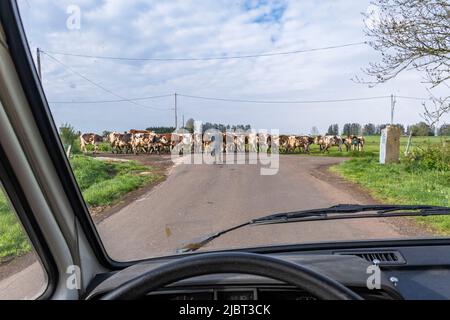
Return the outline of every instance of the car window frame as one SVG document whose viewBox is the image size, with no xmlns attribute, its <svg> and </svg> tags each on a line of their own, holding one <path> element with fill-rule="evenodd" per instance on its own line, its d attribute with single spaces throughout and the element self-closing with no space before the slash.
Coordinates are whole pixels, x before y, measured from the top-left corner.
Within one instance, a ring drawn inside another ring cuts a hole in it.
<svg viewBox="0 0 450 320">
<path fill-rule="evenodd" d="M 40 134 L 43 138 L 46 150 L 58 175 L 71 206 L 77 217 L 91 247 L 101 265 L 106 268 L 113 270 L 119 270 L 128 265 L 115 261 L 110 258 L 105 249 L 89 212 L 67 158 L 47 101 L 36 69 L 33 60 L 22 22 L 17 2 L 13 0 L 12 1 L 0 1 L 0 19 L 11 56 L 24 92 Z"/>
<path fill-rule="evenodd" d="M 56 263 L 46 242 L 44 235 L 37 222 L 23 190 L 20 185 L 7 157 L 2 146 L 0 144 L 0 182 L 3 187 L 0 192 L 4 191 L 5 195 L 8 199 L 14 212 L 30 242 L 33 250 L 44 272 L 46 287 L 42 292 L 38 292 L 39 296 L 35 300 L 44 300 L 50 298 L 53 293 L 59 278 Z"/>
<path fill-rule="evenodd" d="M 0 17 L 7 40 L 12 59 L 16 67 L 18 75 L 40 133 L 44 140 L 46 149 L 51 159 L 66 194 L 93 251 L 101 265 L 110 270 L 120 270 L 140 262 L 179 259 L 181 255 L 169 255 L 161 257 L 151 257 L 143 259 L 119 262 L 111 258 L 106 250 L 79 188 L 69 162 L 67 158 L 40 81 L 31 53 L 24 28 L 21 20 L 20 13 L 16 0 L 0 1 Z M 254 248 L 244 248 L 232 249 L 232 251 L 240 251 L 260 253 L 298 251 L 318 249 L 334 249 L 379 246 L 387 247 L 391 246 L 434 245 L 450 245 L 450 238 L 441 239 L 437 238 L 428 239 L 380 240 L 371 240 L 367 241 L 361 240 L 326 243 L 313 243 L 286 245 L 271 245 Z M 202 254 L 201 252 L 182 255 L 186 256 Z M 231 251 L 229 250 L 220 250 L 216 252 Z"/>
</svg>

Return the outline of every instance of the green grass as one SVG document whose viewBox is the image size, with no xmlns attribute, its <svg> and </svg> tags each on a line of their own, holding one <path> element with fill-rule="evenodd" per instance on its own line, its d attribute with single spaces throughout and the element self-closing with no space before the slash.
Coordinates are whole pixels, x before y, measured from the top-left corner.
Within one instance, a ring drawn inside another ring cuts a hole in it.
<svg viewBox="0 0 450 320">
<path fill-rule="evenodd" d="M 343 152 L 339 152 L 338 147 L 334 147 L 330 148 L 329 153 L 324 153 L 320 151 L 319 146 L 313 144 L 310 148 L 310 155 L 315 156 L 323 156 L 342 157 L 363 158 L 367 158 L 378 157 L 380 148 L 380 136 L 365 136 L 365 144 L 363 152 L 354 151 L 346 152 L 345 150 L 345 146 L 343 146 Z M 450 139 L 449 137 L 412 137 L 412 147 L 422 145 L 426 143 L 434 144 L 439 143 L 444 139 Z M 402 136 L 400 141 L 402 154 L 405 151 L 408 139 L 408 137 Z"/>
<path fill-rule="evenodd" d="M 15 256 L 19 256 L 30 251 L 31 247 L 25 234 L 16 216 L 12 210 L 10 205 L 4 194 L 2 189 L 0 189 L 0 262 L 8 257 Z"/>
<path fill-rule="evenodd" d="M 352 159 L 331 168 L 332 171 L 337 173 L 341 176 L 362 186 L 369 191 L 373 197 L 384 203 L 401 204 L 450 206 L 450 170 L 428 170 L 420 167 L 414 168 L 403 161 L 399 164 L 380 165 L 376 156 L 371 158 Z M 434 217 L 418 218 L 417 221 L 425 226 L 430 227 L 438 233 L 449 235 L 450 231 L 450 216 L 432 216 Z"/>
<path fill-rule="evenodd" d="M 159 180 L 161 176 L 151 173 L 152 168 L 140 165 L 133 161 L 119 162 L 100 161 L 93 158 L 82 156 L 75 156 L 71 161 L 73 170 L 87 204 L 92 207 L 110 205 L 114 203 L 124 195 L 148 183 Z"/>
<path fill-rule="evenodd" d="M 96 159 L 84 156 L 74 156 L 70 162 L 75 175 L 86 202 L 89 207 L 105 206 L 113 204 L 120 200 L 124 195 L 149 183 L 160 180 L 162 176 L 152 173 L 153 168 L 147 166 L 143 166 L 131 161 L 127 162 L 112 162 L 96 160 Z M 1 189 L 0 190 L 0 262 L 6 258 L 20 256 L 30 251 L 31 247 L 27 238 L 23 230 Z"/>
</svg>

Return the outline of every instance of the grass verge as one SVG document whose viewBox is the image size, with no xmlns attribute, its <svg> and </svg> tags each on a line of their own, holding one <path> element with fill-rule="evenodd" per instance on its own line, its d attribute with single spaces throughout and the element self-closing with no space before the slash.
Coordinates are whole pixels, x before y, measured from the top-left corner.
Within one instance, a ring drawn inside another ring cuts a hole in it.
<svg viewBox="0 0 450 320">
<path fill-rule="evenodd" d="M 337 173 L 341 176 L 364 187 L 375 198 L 384 203 L 401 204 L 450 206 L 450 171 L 442 170 L 428 170 L 420 167 L 412 168 L 407 163 L 384 165 L 379 164 L 377 158 L 371 157 L 372 158 L 352 159 L 331 168 L 331 171 Z M 417 218 L 418 222 L 425 225 L 442 234 L 450 235 L 450 216 L 432 216 L 434 217 Z"/>
<path fill-rule="evenodd" d="M 161 176 L 152 172 L 153 168 L 140 165 L 133 161 L 125 162 L 101 161 L 93 158 L 82 156 L 74 156 L 70 162 L 76 178 L 82 192 L 85 200 L 89 207 L 105 206 L 114 204 L 121 199 L 124 195 L 145 185 L 160 180 Z M 31 249 L 29 242 L 9 203 L 2 190 L 0 188 L 0 263 L 10 258 L 17 257 L 29 252 Z"/>
</svg>

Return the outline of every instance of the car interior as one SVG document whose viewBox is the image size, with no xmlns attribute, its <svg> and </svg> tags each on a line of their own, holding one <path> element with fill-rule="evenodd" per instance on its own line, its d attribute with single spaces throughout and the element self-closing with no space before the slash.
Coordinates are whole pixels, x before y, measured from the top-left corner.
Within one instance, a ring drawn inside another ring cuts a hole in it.
<svg viewBox="0 0 450 320">
<path fill-rule="evenodd" d="M 363 241 L 344 241 L 243 248 L 210 252 L 197 251 L 139 261 L 117 262 L 109 257 L 98 234 L 73 174 L 42 88 L 21 21 L 16 1 L 0 1 L 0 8 L 0 180 L 29 238 L 46 278 L 44 290 L 35 298 L 46 300 L 121 300 L 125 299 L 166 300 L 266 301 L 281 300 L 389 300 L 450 299 L 450 284 L 447 280 L 450 276 L 450 242 L 447 238 Z M 370 288 L 369 284 L 380 269 L 378 288 Z M 74 275 L 69 266 L 77 266 L 74 288 L 67 285 Z"/>
</svg>

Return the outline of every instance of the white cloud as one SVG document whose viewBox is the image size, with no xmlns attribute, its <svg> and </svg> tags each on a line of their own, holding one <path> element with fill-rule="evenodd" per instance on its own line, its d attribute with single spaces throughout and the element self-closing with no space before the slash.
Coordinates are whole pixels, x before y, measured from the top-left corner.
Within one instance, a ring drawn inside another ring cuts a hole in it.
<svg viewBox="0 0 450 320">
<path fill-rule="evenodd" d="M 45 50 L 97 55 L 137 57 L 191 57 L 285 51 L 364 41 L 362 13 L 367 10 L 370 1 L 314 1 L 310 0 L 260 1 L 202 1 L 192 0 L 166 1 L 130 1 L 118 0 L 96 1 L 66 1 L 33 0 L 29 5 L 24 1 L 20 1 L 21 11 L 29 40 L 33 51 L 38 46 Z M 387 84 L 370 89 L 351 80 L 354 75 L 361 74 L 360 69 L 379 57 L 370 48 L 363 46 L 303 54 L 238 60 L 175 62 L 146 62 L 112 61 L 59 56 L 54 56 L 70 67 L 122 96 L 130 97 L 149 96 L 176 92 L 197 95 L 250 99 L 291 100 L 315 100 L 397 94 L 402 95 L 427 96 L 425 87 L 417 73 L 410 72 Z M 250 123 L 256 127 L 279 128 L 287 132 L 308 132 L 312 126 L 317 126 L 323 131 L 333 122 L 386 122 L 389 118 L 389 101 L 372 101 L 352 103 L 298 105 L 258 105 L 223 103 L 180 98 L 180 113 L 202 120 L 229 123 Z M 100 131 L 107 129 L 123 130 L 154 125 L 173 125 L 172 98 L 140 102 L 145 105 L 168 109 L 165 111 L 147 110 L 125 102 L 97 105 L 53 105 L 52 109 L 58 123 L 69 122 L 81 130 Z M 110 100 L 114 97 L 66 70 L 44 55 L 43 62 L 44 85 L 49 100 Z M 421 104 L 417 101 L 401 100 L 398 105 L 397 120 L 404 123 L 420 121 Z M 65 24 L 67 4 L 78 4 L 82 11 L 82 28 L 78 31 L 67 30 Z"/>
</svg>

